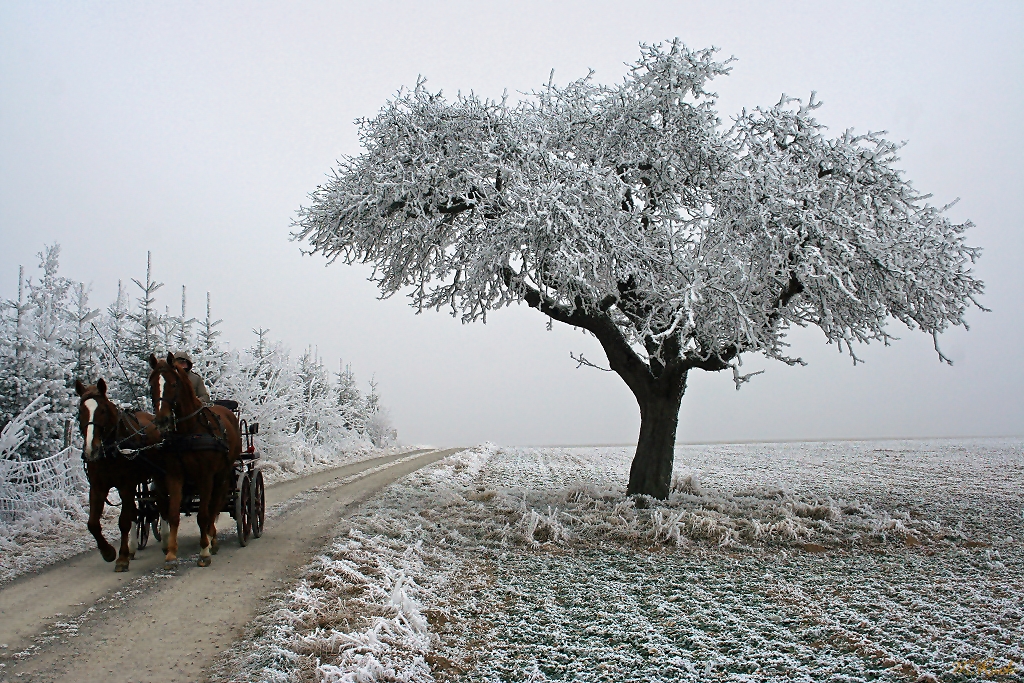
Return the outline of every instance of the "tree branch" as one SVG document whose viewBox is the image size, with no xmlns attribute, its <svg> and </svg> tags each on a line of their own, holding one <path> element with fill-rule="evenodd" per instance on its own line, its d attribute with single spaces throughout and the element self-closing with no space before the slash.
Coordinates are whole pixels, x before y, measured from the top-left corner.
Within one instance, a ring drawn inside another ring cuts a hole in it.
<svg viewBox="0 0 1024 683">
<path fill-rule="evenodd" d="M 501 271 L 503 280 L 508 288 L 520 296 L 529 306 L 539 310 L 551 319 L 588 330 L 596 337 L 601 344 L 609 361 L 610 369 L 620 375 L 638 398 L 649 394 L 655 378 L 649 366 L 635 352 L 608 313 L 597 309 L 587 309 L 578 297 L 574 310 L 570 311 L 550 301 L 536 289 L 527 284 L 509 267 L 505 266 Z"/>
<path fill-rule="evenodd" d="M 609 368 L 604 368 L 597 365 L 585 358 L 582 353 L 577 356 L 570 351 L 570 357 L 577 362 L 577 369 L 583 366 L 589 367 L 606 372 L 614 372 Z"/>
</svg>

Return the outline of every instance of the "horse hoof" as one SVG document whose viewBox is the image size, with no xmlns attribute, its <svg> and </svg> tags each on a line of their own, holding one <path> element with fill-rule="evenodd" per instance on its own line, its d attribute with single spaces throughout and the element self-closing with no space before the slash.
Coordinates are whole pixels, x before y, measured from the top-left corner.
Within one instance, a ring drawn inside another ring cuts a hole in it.
<svg viewBox="0 0 1024 683">
<path fill-rule="evenodd" d="M 218 553 L 219 549 L 219 544 L 212 544 L 210 550 L 212 555 L 216 555 Z"/>
<path fill-rule="evenodd" d="M 198 560 L 198 566 L 205 567 L 209 566 L 212 562 L 212 557 L 206 557 L 200 556 Z"/>
<path fill-rule="evenodd" d="M 112 547 L 108 549 L 101 549 L 101 554 L 105 562 L 113 562 L 117 557 L 117 551 Z"/>
<path fill-rule="evenodd" d="M 134 551 L 129 554 L 129 559 L 134 561 L 136 553 Z"/>
<path fill-rule="evenodd" d="M 165 561 L 164 568 L 166 570 L 173 570 L 177 569 L 178 564 L 176 559 L 172 561 Z"/>
<path fill-rule="evenodd" d="M 127 572 L 129 568 L 129 563 L 127 562 L 121 563 L 123 562 L 118 562 L 115 566 L 115 572 Z"/>
</svg>

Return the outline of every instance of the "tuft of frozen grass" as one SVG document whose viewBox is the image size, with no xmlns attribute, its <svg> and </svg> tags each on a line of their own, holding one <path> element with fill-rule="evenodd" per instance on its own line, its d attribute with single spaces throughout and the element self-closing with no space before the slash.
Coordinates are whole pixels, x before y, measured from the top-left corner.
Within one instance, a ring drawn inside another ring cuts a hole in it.
<svg viewBox="0 0 1024 683">
<path fill-rule="evenodd" d="M 677 474 L 668 501 L 623 495 L 631 454 L 628 449 L 509 449 L 486 444 L 409 475 L 372 498 L 349 521 L 352 531 L 330 550 L 335 581 L 318 581 L 324 562 L 313 562 L 301 581 L 323 586 L 322 593 L 294 589 L 281 598 L 223 668 L 223 677 L 238 680 L 592 681 L 815 680 L 860 681 L 945 680 L 966 661 L 1024 664 L 1024 556 L 1019 539 L 1024 537 L 1024 440 L 969 440 L 684 446 L 676 449 Z M 356 539 L 370 554 L 341 549 Z M 393 592 L 404 580 L 414 587 L 405 595 Z M 373 633 L 375 619 L 396 625 Z"/>
<path fill-rule="evenodd" d="M 226 663 L 215 670 L 210 680 L 257 681 L 320 681 L 328 683 L 368 683 L 374 681 L 424 682 L 433 680 L 426 658 L 438 638 L 430 633 L 423 605 L 427 592 L 417 583 L 417 576 L 422 575 L 425 561 L 421 544 L 408 545 L 381 537 L 370 537 L 352 528 L 346 537 L 337 540 L 305 569 L 301 579 L 279 599 L 275 609 L 256 620 L 256 628 L 261 635 L 254 645 L 233 648 Z"/>
</svg>

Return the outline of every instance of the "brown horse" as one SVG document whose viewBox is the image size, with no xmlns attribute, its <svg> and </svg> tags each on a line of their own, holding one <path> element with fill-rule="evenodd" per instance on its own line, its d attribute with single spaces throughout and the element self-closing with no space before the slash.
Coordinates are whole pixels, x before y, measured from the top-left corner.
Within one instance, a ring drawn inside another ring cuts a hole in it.
<svg viewBox="0 0 1024 683">
<path fill-rule="evenodd" d="M 217 546 L 215 521 L 227 501 L 233 472 L 233 464 L 240 456 L 242 446 L 237 418 L 231 410 L 220 406 L 204 407 L 196 396 L 186 371 L 175 368 L 171 353 L 164 359 L 158 359 L 151 353 L 149 360 L 152 369 L 149 379 L 155 411 L 155 423 L 164 438 L 167 502 L 167 519 L 169 527 L 166 539 L 165 567 L 175 567 L 177 560 L 177 537 L 183 491 L 187 479 L 195 487 L 199 497 L 197 516 L 201 537 L 201 550 L 198 564 L 202 567 L 210 565 Z"/>
<path fill-rule="evenodd" d="M 115 572 L 127 571 L 130 559 L 134 558 L 137 541 L 136 530 L 137 510 L 135 500 L 136 486 L 155 475 L 160 467 L 159 450 L 153 447 L 161 439 L 153 424 L 153 414 L 143 412 L 129 413 L 120 409 L 108 399 L 106 382 L 101 377 L 95 385 L 86 385 L 76 379 L 75 390 L 80 398 L 79 425 L 84 440 L 83 457 L 90 486 L 89 497 L 90 511 L 87 526 L 94 537 L 104 560 L 111 563 L 116 557 Z M 119 522 L 121 537 L 120 551 L 116 552 L 103 536 L 100 522 L 107 496 L 111 488 L 117 488 L 122 501 Z M 132 453 L 133 457 L 126 457 L 125 452 Z"/>
</svg>

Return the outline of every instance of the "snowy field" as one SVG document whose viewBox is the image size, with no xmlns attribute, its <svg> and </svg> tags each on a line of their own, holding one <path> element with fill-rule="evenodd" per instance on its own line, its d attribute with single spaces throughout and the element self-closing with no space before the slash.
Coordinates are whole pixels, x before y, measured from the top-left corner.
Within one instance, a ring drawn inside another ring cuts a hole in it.
<svg viewBox="0 0 1024 683">
<path fill-rule="evenodd" d="M 686 446 L 677 448 L 673 494 L 665 503 L 642 498 L 639 506 L 623 498 L 631 448 L 505 449 L 486 444 L 411 475 L 384 490 L 347 521 L 342 536 L 307 568 L 301 580 L 284 591 L 220 663 L 212 680 L 285 681 L 903 681 L 1022 680 L 1024 627 L 1024 438 Z"/>
<path fill-rule="evenodd" d="M 101 561 L 93 538 L 86 528 L 89 513 L 87 492 L 84 484 L 76 494 L 57 497 L 29 514 L 20 516 L 13 522 L 0 519 L 0 586 L 23 574 L 36 571 L 83 552 L 96 551 L 97 561 Z M 263 469 L 267 485 L 312 474 L 358 461 L 395 453 L 405 449 L 399 447 L 375 448 L 366 440 L 353 440 L 343 449 L 311 448 L 305 444 L 275 447 L 264 453 Z M 107 500 L 115 504 L 106 506 L 101 520 L 105 538 L 116 547 L 120 544 L 120 532 L 117 526 L 120 500 L 116 490 L 110 490 Z M 219 527 L 228 536 L 233 535 L 234 521 L 226 514 L 220 518 Z M 69 463 L 80 469 L 80 451 L 73 450 Z M 183 518 L 184 524 L 195 524 L 191 519 Z"/>
</svg>

